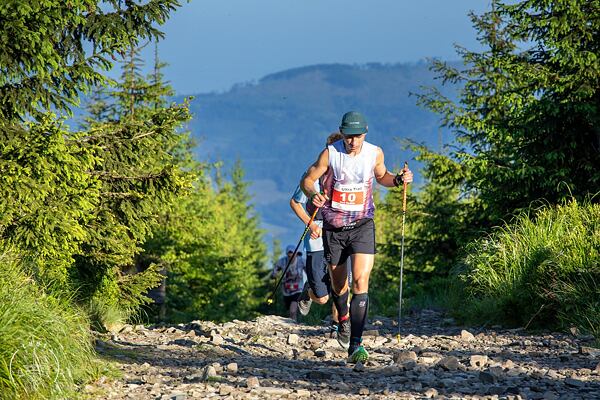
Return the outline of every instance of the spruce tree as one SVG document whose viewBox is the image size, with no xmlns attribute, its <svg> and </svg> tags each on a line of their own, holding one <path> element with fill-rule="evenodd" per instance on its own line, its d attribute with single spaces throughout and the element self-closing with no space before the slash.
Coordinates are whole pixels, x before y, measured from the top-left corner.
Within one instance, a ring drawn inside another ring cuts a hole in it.
<svg viewBox="0 0 600 400">
<path fill-rule="evenodd" d="M 116 56 L 146 40 L 163 38 L 163 33 L 156 27 L 166 21 L 170 13 L 180 5 L 178 0 L 149 0 L 140 2 L 128 0 L 40 0 L 35 2 L 21 1 L 7 1 L 0 3 L 0 19 L 3 23 L 0 32 L 0 122 L 11 121 L 32 117 L 43 116 L 47 110 L 54 109 L 61 113 L 78 104 L 79 95 L 92 87 L 101 86 L 109 80 L 102 73 L 110 69 Z"/>
<path fill-rule="evenodd" d="M 545 2 L 526 0 L 508 4 L 493 0 L 491 10 L 480 16 L 470 16 L 484 50 L 479 52 L 457 47 L 464 62 L 464 68 L 453 67 L 442 61 L 434 61 L 432 66 L 444 84 L 453 84 L 459 89 L 457 101 L 444 96 L 439 89 L 431 88 L 417 97 L 420 104 L 440 114 L 442 124 L 454 131 L 455 139 L 446 152 L 436 152 L 421 145 L 411 144 L 425 166 L 423 175 L 430 181 L 417 196 L 411 208 L 415 211 L 411 220 L 410 262 L 422 268 L 433 268 L 441 273 L 448 273 L 464 245 L 495 226 L 511 220 L 520 211 L 528 209 L 538 201 L 551 204 L 561 203 L 570 196 L 580 200 L 600 192 L 600 140 L 598 99 L 600 95 L 600 62 L 597 56 L 600 45 L 600 21 L 596 17 L 600 11 L 600 0 L 558 0 Z M 390 202 L 398 204 L 398 197 L 393 197 Z"/>
<path fill-rule="evenodd" d="M 159 107 L 139 120 L 124 118 L 120 110 L 111 107 L 116 104 L 103 93 L 96 96 L 96 108 L 92 113 L 96 121 L 88 120 L 85 130 L 72 132 L 51 110 L 61 115 L 78 103 L 79 95 L 96 86 L 102 86 L 111 81 L 102 73 L 111 68 L 116 57 L 145 40 L 163 37 L 158 27 L 179 4 L 176 0 L 155 0 L 138 2 L 115 0 L 43 0 L 34 2 L 16 1 L 3 2 L 0 6 L 0 109 L 0 168 L 2 172 L 0 208 L 0 247 L 18 251 L 19 256 L 28 259 L 33 273 L 45 286 L 54 285 L 60 289 L 90 294 L 104 292 L 111 302 L 126 300 L 125 306 L 140 303 L 139 293 L 144 283 L 122 275 L 122 268 L 131 264 L 140 244 L 149 233 L 157 210 L 165 206 L 187 181 L 169 153 L 179 139 L 174 134 L 181 121 L 189 117 L 185 106 Z M 69 282 L 69 277 L 77 277 L 76 283 Z"/>
<path fill-rule="evenodd" d="M 247 191 L 247 184 L 243 180 L 243 172 L 239 164 L 233 169 L 231 181 L 227 181 L 217 169 L 220 185 L 213 186 L 214 182 L 205 174 L 199 173 L 191 194 L 177 202 L 172 212 L 165 214 L 163 222 L 146 246 L 148 253 L 156 255 L 163 261 L 168 271 L 167 286 L 167 318 L 176 321 L 195 319 L 208 319 L 221 321 L 236 318 L 247 318 L 255 315 L 266 295 L 266 289 L 261 279 L 265 274 L 266 249 L 262 240 L 262 232 L 258 226 L 258 219 L 254 214 Z"/>
<path fill-rule="evenodd" d="M 96 178 L 88 173 L 101 161 L 93 146 L 81 146 L 87 139 L 82 133 L 71 132 L 65 124 L 48 113 L 37 121 L 2 126 L 0 130 L 0 171 L 0 247 L 5 251 L 9 249 L 25 260 L 32 274 L 46 285 L 64 286 L 68 284 L 68 275 L 74 255 L 82 252 L 81 244 L 90 237 L 88 226 L 93 220 L 93 212 L 100 203 L 101 187 Z"/>
<path fill-rule="evenodd" d="M 139 256 L 143 244 L 151 235 L 158 222 L 158 216 L 170 209 L 172 203 L 182 195 L 190 184 L 192 178 L 180 163 L 180 153 L 182 145 L 187 142 L 187 134 L 179 132 L 183 123 L 189 119 L 187 105 L 164 105 L 163 97 L 168 91 L 161 82 L 149 83 L 140 73 L 142 62 L 138 55 L 140 48 L 131 48 L 123 62 L 123 74 L 119 83 L 110 94 L 111 100 L 106 106 L 111 112 L 98 114 L 99 107 L 94 107 L 97 115 L 110 115 L 104 120 L 88 120 L 84 128 L 87 133 L 87 143 L 96 149 L 101 160 L 90 173 L 102 184 L 100 203 L 94 211 L 94 218 L 90 223 L 90 239 L 83 244 L 83 252 L 77 256 L 73 278 L 84 290 L 84 296 L 128 312 L 133 311 L 149 300 L 145 295 L 150 288 L 157 285 L 162 278 L 159 264 L 139 265 L 143 262 Z"/>
<path fill-rule="evenodd" d="M 597 56 L 600 48 L 600 21 L 596 17 L 600 12 L 600 0 L 558 0 L 547 2 L 529 0 L 508 4 L 494 0 L 491 11 L 471 18 L 486 51 L 476 52 L 458 48 L 466 67 L 461 70 L 437 61 L 433 66 L 445 82 L 455 83 L 462 88 L 457 103 L 444 97 L 434 89 L 420 96 L 420 103 L 443 115 L 443 123 L 454 130 L 459 146 L 450 156 L 465 167 L 463 193 L 472 193 L 478 200 L 472 216 L 475 224 L 478 220 L 485 226 L 496 224 L 519 210 L 529 207 L 532 201 L 540 199 L 550 203 L 556 203 L 571 196 L 582 198 L 600 191 L 600 141 L 598 97 L 600 92 L 600 62 Z"/>
</svg>

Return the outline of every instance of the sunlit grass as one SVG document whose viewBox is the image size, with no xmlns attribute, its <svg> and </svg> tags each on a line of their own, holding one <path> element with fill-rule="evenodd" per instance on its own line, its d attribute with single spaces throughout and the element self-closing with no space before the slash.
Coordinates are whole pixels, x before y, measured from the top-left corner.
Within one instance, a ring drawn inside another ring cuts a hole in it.
<svg viewBox="0 0 600 400">
<path fill-rule="evenodd" d="M 96 297 L 94 297 L 86 303 L 85 310 L 90 319 L 92 328 L 99 332 L 109 331 L 114 332 L 119 331 L 124 325 L 127 320 L 127 312 L 116 306 Z"/>
<path fill-rule="evenodd" d="M 465 295 L 464 304 L 456 311 L 467 320 L 483 323 L 500 323 L 519 326 L 562 327 L 576 326 L 600 338 L 600 206 L 591 204 L 582 205 L 574 202 L 565 205 L 539 210 L 532 219 L 529 215 L 520 216 L 516 222 L 499 229 L 491 235 L 472 244 L 467 250 L 467 254 L 459 268 L 454 271 L 460 279 Z"/>
<path fill-rule="evenodd" d="M 49 296 L 21 271 L 17 262 L 11 255 L 0 255 L 0 399 L 36 399 L 73 398 L 77 384 L 86 381 L 98 372 L 99 365 L 94 356 L 88 322 L 83 316 L 83 312 L 75 309 L 68 299 Z"/>
</svg>

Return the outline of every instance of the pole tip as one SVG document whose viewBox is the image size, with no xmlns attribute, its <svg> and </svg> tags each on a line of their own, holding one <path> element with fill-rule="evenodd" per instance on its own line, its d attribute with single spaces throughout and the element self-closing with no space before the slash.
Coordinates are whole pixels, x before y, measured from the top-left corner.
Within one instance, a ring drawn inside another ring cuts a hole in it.
<svg viewBox="0 0 600 400">
<path fill-rule="evenodd" d="M 273 299 L 269 299 L 271 298 L 267 299 L 267 304 L 270 305 L 273 303 Z"/>
<path fill-rule="evenodd" d="M 397 334 L 397 340 L 398 344 L 401 342 L 401 338 L 400 334 Z"/>
</svg>

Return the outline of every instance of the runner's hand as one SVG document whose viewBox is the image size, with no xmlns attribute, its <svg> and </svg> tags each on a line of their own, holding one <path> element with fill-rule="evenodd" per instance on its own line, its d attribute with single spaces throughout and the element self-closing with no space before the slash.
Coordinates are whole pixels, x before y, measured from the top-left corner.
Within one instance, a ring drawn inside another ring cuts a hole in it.
<svg viewBox="0 0 600 400">
<path fill-rule="evenodd" d="M 310 235 L 311 239 L 316 239 L 320 237 L 322 233 L 322 230 L 320 226 L 314 222 L 312 222 L 310 226 L 311 233 Z"/>
<path fill-rule="evenodd" d="M 313 205 L 319 208 L 321 208 L 325 203 L 328 199 L 328 197 L 324 194 L 318 193 L 316 193 L 312 195 L 311 200 Z"/>
<path fill-rule="evenodd" d="M 403 182 L 408 183 L 414 182 L 413 181 L 413 174 L 411 170 L 406 167 L 402 176 L 402 178 Z"/>
<path fill-rule="evenodd" d="M 411 183 L 413 180 L 413 174 L 411 170 L 406 167 L 402 170 L 402 172 L 397 174 L 394 178 L 394 185 L 397 187 L 402 185 L 402 183 Z"/>
</svg>

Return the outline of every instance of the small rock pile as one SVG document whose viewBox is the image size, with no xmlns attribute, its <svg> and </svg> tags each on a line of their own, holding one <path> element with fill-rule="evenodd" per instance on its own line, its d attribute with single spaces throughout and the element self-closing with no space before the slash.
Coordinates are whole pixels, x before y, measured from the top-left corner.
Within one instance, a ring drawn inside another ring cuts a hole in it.
<svg viewBox="0 0 600 400">
<path fill-rule="evenodd" d="M 123 374 L 121 378 L 104 378 L 82 389 L 91 398 L 180 400 L 199 398 L 232 399 L 294 399 L 298 398 L 325 399 L 337 398 L 406 399 L 600 399 L 600 350 L 590 346 L 593 338 L 580 335 L 553 333 L 534 335 L 521 330 L 485 329 L 461 329 L 437 312 L 425 310 L 403 320 L 401 341 L 397 341 L 397 321 L 375 316 L 365 333 L 364 343 L 371 357 L 365 364 L 346 364 L 346 353 L 324 327 L 302 325 L 281 317 L 265 316 L 253 321 L 234 321 L 222 324 L 199 321 L 168 327 L 125 326 L 119 333 L 98 338 L 96 349 L 106 357 L 114 360 Z"/>
</svg>

